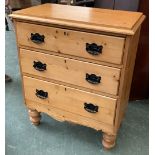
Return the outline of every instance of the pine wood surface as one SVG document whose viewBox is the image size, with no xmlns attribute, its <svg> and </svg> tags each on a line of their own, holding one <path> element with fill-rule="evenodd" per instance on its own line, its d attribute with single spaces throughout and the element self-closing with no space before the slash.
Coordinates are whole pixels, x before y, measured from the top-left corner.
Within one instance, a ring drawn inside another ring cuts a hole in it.
<svg viewBox="0 0 155 155">
<path fill-rule="evenodd" d="M 41 116 L 39 112 L 33 109 L 29 109 L 28 111 L 30 122 L 31 120 L 32 124 L 38 126 L 40 123 Z"/>
<path fill-rule="evenodd" d="M 116 64 L 120 64 L 122 63 L 122 59 L 124 46 L 124 41 L 125 39 L 121 37 L 116 37 L 103 35 L 88 33 L 77 31 L 63 29 L 51 27 L 44 26 L 40 25 L 30 24 L 18 22 L 17 25 L 17 29 L 18 41 L 20 45 L 23 45 L 40 49 L 51 50 L 48 52 L 52 51 L 65 54 L 81 57 L 90 59 L 95 60 L 113 63 Z M 86 43 L 96 43 L 97 45 L 101 45 L 103 46 L 102 53 L 96 56 L 89 54 L 86 50 Z M 45 40 L 44 43 L 38 44 L 32 42 L 30 38 L 31 37 L 31 33 L 38 33 L 45 36 Z"/>
<path fill-rule="evenodd" d="M 29 20 L 34 21 L 49 23 L 54 23 L 60 25 L 65 25 L 69 26 L 85 28 L 86 27 L 89 29 L 99 29 L 103 31 L 104 31 L 127 34 L 132 35 L 134 34 L 134 27 L 138 20 L 140 20 L 143 16 L 143 14 L 138 12 L 134 12 L 113 10 L 103 9 L 93 8 L 89 8 L 77 6 L 69 6 L 57 4 L 46 4 L 42 5 L 36 6 L 33 7 L 14 12 L 12 16 L 10 17 L 21 19 L 25 19 Z"/>
<path fill-rule="evenodd" d="M 108 149 L 106 150 L 113 148 L 115 146 L 116 142 L 115 143 L 116 137 L 116 135 L 109 134 L 105 133 L 104 135 L 103 133 L 103 138 L 102 143 L 105 149 Z"/>
<path fill-rule="evenodd" d="M 123 68 L 123 64 L 116 64 L 110 63 L 103 61 L 99 61 L 91 59 L 88 59 L 83 57 L 79 57 L 71 55 L 69 55 L 61 53 L 50 51 L 49 53 L 49 50 L 45 50 L 39 49 L 32 47 L 20 45 L 18 44 L 19 49 L 31 50 L 33 51 L 47 54 L 52 55 L 63 57 L 65 57 L 76 60 L 87 62 L 99 65 L 102 65 L 115 68 L 121 69 Z"/>
<path fill-rule="evenodd" d="M 115 123 L 115 127 L 116 131 L 118 130 L 121 123 L 124 118 L 125 113 L 127 108 L 131 85 L 133 73 L 135 61 L 137 50 L 139 38 L 140 30 L 141 27 L 139 27 L 139 28 L 134 36 L 130 37 L 127 37 L 126 42 L 125 50 L 124 61 L 124 66 L 122 70 L 120 82 L 119 93 L 119 98 L 117 103 L 116 114 Z"/>
<path fill-rule="evenodd" d="M 38 103 L 38 102 L 42 104 L 51 106 L 57 108 L 74 113 L 86 117 L 112 125 L 113 123 L 115 113 L 116 99 L 114 99 L 107 97 L 102 96 L 76 89 L 56 84 L 40 80 L 35 79 L 28 77 L 24 77 L 24 81 L 25 97 L 27 101 L 31 100 L 32 101 Z M 93 113 L 87 112 L 84 108 L 84 103 L 91 103 L 98 106 L 99 108 L 97 113 Z M 41 99 L 36 96 L 36 89 L 41 90 L 48 92 L 48 98 L 46 99 Z"/>
<path fill-rule="evenodd" d="M 80 115 L 75 114 L 64 110 L 47 105 L 46 105 L 29 100 L 26 100 L 26 107 L 28 107 L 30 109 L 35 109 L 39 112 L 43 112 L 47 114 L 56 120 L 61 121 L 59 122 L 63 122 L 65 121 L 70 122 L 81 125 L 86 126 L 92 128 L 96 130 L 100 130 L 102 131 L 114 135 L 112 134 L 117 134 L 114 132 L 113 125 L 109 125 L 109 124 L 97 121 L 90 118 L 84 117 Z"/>
<path fill-rule="evenodd" d="M 105 66 L 93 64 L 91 63 L 80 61 L 75 60 L 57 56 L 45 54 L 33 51 L 28 50 L 20 49 L 20 55 L 22 70 L 23 73 L 28 73 L 33 75 L 37 75 L 43 77 L 52 79 L 76 85 L 103 92 L 115 95 L 117 95 L 119 83 L 120 73 L 120 69 Z M 97 84 L 93 84 L 89 83 L 86 79 L 86 74 L 94 74 L 101 77 L 101 81 Z M 36 70 L 33 66 L 34 65 L 34 61 L 37 62 L 39 61 L 46 65 L 46 70 L 44 71 L 40 71 Z"/>
<path fill-rule="evenodd" d="M 38 125 L 40 121 L 39 112 L 44 112 L 58 120 L 63 121 L 68 121 L 90 127 L 105 132 L 102 143 L 105 148 L 109 149 L 114 147 L 117 133 L 124 116 L 128 103 L 128 101 L 137 48 L 141 25 L 145 17 L 142 13 L 129 12 L 125 11 L 116 11 L 100 9 L 87 8 L 67 6 L 47 4 L 44 5 L 30 8 L 15 12 L 10 16 L 14 19 L 16 30 L 18 50 L 21 73 L 23 81 L 23 92 L 26 105 L 30 110 L 29 111 L 31 122 Z M 105 81 L 102 85 L 95 87 L 89 86 L 80 78 L 88 71 L 92 71 L 96 74 L 103 76 Z M 85 50 L 85 45 L 88 41 L 103 45 L 103 49 L 102 54 L 97 56 L 98 57 L 90 56 Z M 44 73 L 39 73 L 32 68 L 32 62 L 35 58 L 36 61 L 43 61 L 43 63 L 47 63 L 47 71 L 43 77 Z M 30 33 L 40 33 L 46 36 L 45 43 L 37 45 L 30 40 Z M 90 113 L 84 109 L 84 103 L 91 103 L 99 108 L 98 112 L 94 113 Z M 48 92 L 48 97 L 45 99 L 41 99 L 36 96 L 36 89 L 43 90 Z M 64 75 L 71 75 L 72 79 L 69 77 Z M 63 15 L 62 13 L 62 9 L 64 9 Z M 48 73 L 48 66 L 50 70 Z M 79 79 L 78 83 L 75 81 Z"/>
</svg>

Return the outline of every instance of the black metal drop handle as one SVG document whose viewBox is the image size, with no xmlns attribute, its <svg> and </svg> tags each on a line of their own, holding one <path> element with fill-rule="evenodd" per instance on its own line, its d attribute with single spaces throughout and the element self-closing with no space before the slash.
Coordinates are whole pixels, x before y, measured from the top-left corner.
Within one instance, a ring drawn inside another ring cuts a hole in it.
<svg viewBox="0 0 155 155">
<path fill-rule="evenodd" d="M 36 89 L 36 96 L 39 98 L 44 99 L 48 98 L 48 92 L 43 92 L 45 91 L 41 90 Z"/>
<path fill-rule="evenodd" d="M 39 61 L 35 62 L 37 61 L 32 62 L 34 63 L 33 66 L 36 70 L 41 71 L 47 70 L 46 69 L 46 64 Z"/>
<path fill-rule="evenodd" d="M 94 84 L 99 84 L 101 81 L 101 77 L 94 74 L 90 74 L 86 73 L 86 79 L 89 83 Z"/>
<path fill-rule="evenodd" d="M 94 55 L 98 55 L 102 53 L 103 46 L 102 45 L 98 45 L 95 43 L 93 43 L 89 44 L 91 43 L 86 43 L 86 50 L 89 54 Z"/>
<path fill-rule="evenodd" d="M 31 38 L 30 38 L 32 42 L 37 43 L 35 44 L 40 44 L 44 42 L 45 36 L 43 35 L 38 34 L 40 33 L 31 33 Z"/>
<path fill-rule="evenodd" d="M 84 109 L 89 112 L 92 113 L 97 113 L 98 112 L 98 108 L 100 108 L 96 105 L 91 104 L 93 103 L 84 103 Z"/>
</svg>

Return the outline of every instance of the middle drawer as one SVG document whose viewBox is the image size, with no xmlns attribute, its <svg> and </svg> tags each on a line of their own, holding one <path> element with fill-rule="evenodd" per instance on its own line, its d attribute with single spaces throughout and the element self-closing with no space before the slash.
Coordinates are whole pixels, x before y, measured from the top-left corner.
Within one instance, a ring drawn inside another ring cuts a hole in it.
<svg viewBox="0 0 155 155">
<path fill-rule="evenodd" d="M 104 66 L 86 62 L 81 61 L 68 58 L 41 53 L 24 49 L 20 49 L 20 56 L 22 72 L 27 73 L 34 75 L 40 76 L 46 78 L 55 80 L 86 88 L 102 92 L 108 93 L 113 95 L 117 95 L 119 83 L 120 75 L 120 69 Z"/>
</svg>

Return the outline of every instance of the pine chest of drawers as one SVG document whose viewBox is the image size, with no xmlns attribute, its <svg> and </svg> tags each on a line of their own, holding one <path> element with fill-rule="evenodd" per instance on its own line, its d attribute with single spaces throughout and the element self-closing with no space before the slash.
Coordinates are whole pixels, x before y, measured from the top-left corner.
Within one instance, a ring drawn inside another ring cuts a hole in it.
<svg viewBox="0 0 155 155">
<path fill-rule="evenodd" d="M 26 106 L 27 106 L 31 122 L 35 125 L 39 125 L 41 117 L 39 113 L 43 112 L 60 121 L 68 121 L 96 129 L 104 132 L 102 144 L 107 149 L 112 148 L 115 144 L 116 136 L 124 115 L 127 106 L 136 54 L 141 25 L 145 17 L 142 13 L 134 12 L 108 10 L 82 7 L 51 4 L 45 4 L 14 12 L 11 16 L 13 19 L 16 31 L 17 42 L 23 87 L 23 92 Z"/>
</svg>

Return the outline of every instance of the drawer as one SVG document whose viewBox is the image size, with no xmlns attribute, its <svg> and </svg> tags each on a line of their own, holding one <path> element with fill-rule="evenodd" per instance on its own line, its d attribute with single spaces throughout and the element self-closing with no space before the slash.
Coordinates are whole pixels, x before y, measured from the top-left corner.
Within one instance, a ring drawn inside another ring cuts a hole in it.
<svg viewBox="0 0 155 155">
<path fill-rule="evenodd" d="M 24 49 L 20 49 L 20 55 L 22 72 L 31 74 L 51 79 L 83 87 L 97 91 L 108 93 L 113 95 L 117 95 L 119 85 L 120 73 L 120 69 L 104 66 L 86 62 L 76 60 L 47 54 L 37 52 Z"/>
<path fill-rule="evenodd" d="M 66 54 L 79 57 L 87 58 L 92 60 L 103 61 L 112 63 L 116 64 L 120 64 L 122 63 L 122 59 L 124 46 L 124 38 L 97 34 L 83 32 L 70 30 L 51 27 L 39 25 L 25 23 L 17 22 L 16 27 L 17 25 L 17 36 L 19 45 L 22 45 L 36 48 L 40 49 L 49 50 L 54 52 Z"/>
<path fill-rule="evenodd" d="M 114 99 L 107 97 L 99 95 L 93 93 L 89 93 L 81 90 L 52 83 L 24 76 L 23 79 L 24 86 L 25 98 L 27 102 L 32 101 L 30 102 L 38 103 L 42 104 L 46 106 L 47 105 L 53 107 L 76 114 L 80 115 L 87 118 L 105 123 L 112 125 L 114 120 L 116 104 L 116 99 Z"/>
</svg>

